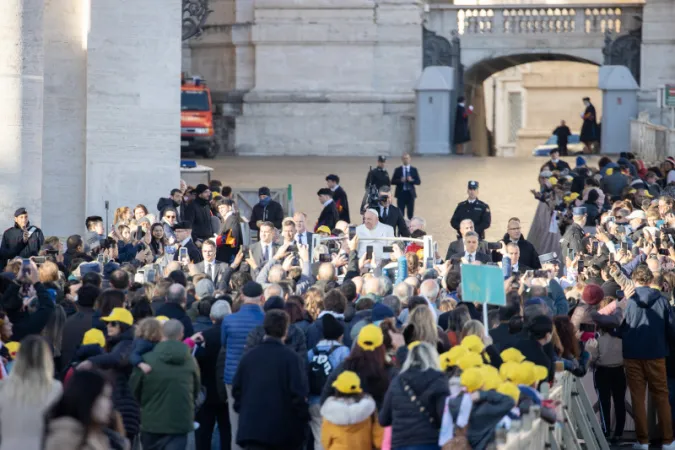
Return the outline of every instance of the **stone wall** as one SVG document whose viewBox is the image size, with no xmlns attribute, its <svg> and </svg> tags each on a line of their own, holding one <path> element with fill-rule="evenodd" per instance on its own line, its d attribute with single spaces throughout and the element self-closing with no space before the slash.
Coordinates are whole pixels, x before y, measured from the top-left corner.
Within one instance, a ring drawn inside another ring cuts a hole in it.
<svg viewBox="0 0 675 450">
<path fill-rule="evenodd" d="M 251 155 L 270 154 L 321 155 L 347 154 L 372 155 L 382 154 L 397 155 L 413 149 L 414 84 L 421 72 L 421 4 L 415 0 L 259 0 L 255 2 L 252 40 L 255 50 L 255 86 L 244 98 L 243 115 L 236 120 L 236 153 Z"/>
</svg>

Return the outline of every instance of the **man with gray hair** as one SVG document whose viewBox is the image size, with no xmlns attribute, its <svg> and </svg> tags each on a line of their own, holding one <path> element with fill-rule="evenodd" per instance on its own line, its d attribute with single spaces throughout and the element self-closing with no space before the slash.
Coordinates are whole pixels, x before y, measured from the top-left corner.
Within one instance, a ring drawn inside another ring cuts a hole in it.
<svg viewBox="0 0 675 450">
<path fill-rule="evenodd" d="M 452 259 L 454 256 L 459 255 L 463 256 L 465 251 L 464 246 L 464 236 L 470 232 L 475 232 L 473 220 L 469 219 L 465 219 L 460 222 L 459 229 L 459 235 L 460 237 L 449 245 L 446 255 L 446 260 Z M 486 242 L 479 239 L 478 249 L 483 253 L 488 254 L 489 252 Z"/>
<path fill-rule="evenodd" d="M 462 239 L 464 247 L 464 253 L 455 254 L 452 258 L 454 270 L 459 270 L 460 264 L 474 264 L 478 262 L 482 264 L 486 264 L 491 262 L 491 258 L 489 254 L 484 253 L 479 250 L 479 234 L 473 231 L 467 231 L 464 235 Z"/>
<path fill-rule="evenodd" d="M 141 408 L 141 442 L 144 449 L 186 449 L 188 436 L 194 429 L 194 406 L 201 387 L 199 370 L 188 348 L 183 342 L 183 325 L 178 320 L 172 319 L 163 324 L 163 338 L 151 351 L 143 355 L 143 361 L 154 369 L 147 374 L 138 368 L 134 368 L 130 381 L 133 394 Z"/>
<path fill-rule="evenodd" d="M 186 311 L 187 301 L 187 291 L 181 284 L 175 283 L 169 287 L 166 298 L 166 303 L 157 310 L 156 316 L 165 316 L 171 319 L 176 319 L 183 325 L 185 334 L 189 337 L 193 335 L 194 332 L 192 322 Z"/>
<path fill-rule="evenodd" d="M 403 308 L 407 307 L 409 299 L 413 294 L 413 288 L 408 284 L 404 282 L 401 282 L 394 287 L 393 293 L 399 300 Z"/>
<path fill-rule="evenodd" d="M 215 424 L 218 423 L 220 442 L 229 442 L 230 436 L 230 423 L 228 417 L 228 410 L 226 402 L 221 399 L 219 392 L 224 389 L 218 386 L 220 375 L 217 371 L 218 359 L 221 349 L 221 327 L 223 319 L 231 313 L 231 308 L 228 302 L 224 300 L 218 300 L 211 306 L 210 316 L 213 326 L 202 332 L 204 342 L 199 344 L 195 352 L 195 357 L 198 363 L 202 377 L 202 385 L 206 390 L 206 396 L 204 404 L 196 414 L 195 419 L 200 425 L 199 429 L 195 431 L 196 449 L 210 448 L 212 436 Z"/>
<path fill-rule="evenodd" d="M 426 231 L 426 220 L 423 218 L 418 216 L 414 216 L 410 221 L 409 229 L 410 233 L 412 233 L 417 230 Z"/>
<path fill-rule="evenodd" d="M 437 319 L 438 317 L 437 302 L 440 291 L 439 283 L 435 280 L 425 280 L 420 287 L 420 295 L 426 299 L 429 306 Z"/>
</svg>

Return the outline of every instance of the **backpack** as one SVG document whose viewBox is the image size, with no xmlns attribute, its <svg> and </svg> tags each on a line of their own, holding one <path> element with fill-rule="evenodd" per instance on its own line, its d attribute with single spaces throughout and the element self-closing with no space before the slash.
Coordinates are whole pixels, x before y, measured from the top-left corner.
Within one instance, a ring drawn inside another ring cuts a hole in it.
<svg viewBox="0 0 675 450">
<path fill-rule="evenodd" d="M 335 345 L 327 350 L 319 350 L 317 346 L 312 349 L 313 355 L 308 367 L 308 378 L 311 395 L 320 396 L 331 372 L 335 369 L 334 368 L 329 358 L 333 351 L 340 346 Z"/>
</svg>

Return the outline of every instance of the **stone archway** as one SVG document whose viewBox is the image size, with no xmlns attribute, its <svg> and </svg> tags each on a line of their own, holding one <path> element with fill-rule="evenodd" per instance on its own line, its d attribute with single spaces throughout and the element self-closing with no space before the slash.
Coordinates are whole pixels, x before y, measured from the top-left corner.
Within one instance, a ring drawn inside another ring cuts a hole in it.
<svg viewBox="0 0 675 450">
<path fill-rule="evenodd" d="M 473 120 L 469 121 L 472 139 L 471 147 L 474 155 L 481 156 L 490 156 L 494 155 L 492 143 L 496 137 L 490 133 L 488 128 L 487 113 L 485 105 L 485 95 L 483 84 L 493 74 L 518 65 L 536 62 L 549 61 L 565 61 L 596 65 L 600 65 L 600 61 L 595 61 L 570 54 L 558 53 L 520 53 L 482 59 L 464 70 L 464 94 L 468 102 L 474 106 Z"/>
</svg>

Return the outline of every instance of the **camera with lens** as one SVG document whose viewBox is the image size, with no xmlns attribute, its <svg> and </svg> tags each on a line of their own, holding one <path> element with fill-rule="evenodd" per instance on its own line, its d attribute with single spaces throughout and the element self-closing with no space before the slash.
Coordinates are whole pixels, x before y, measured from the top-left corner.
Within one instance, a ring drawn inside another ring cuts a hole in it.
<svg viewBox="0 0 675 450">
<path fill-rule="evenodd" d="M 389 199 L 390 198 L 386 195 L 380 195 L 379 198 L 379 202 L 383 204 L 387 203 Z"/>
</svg>

